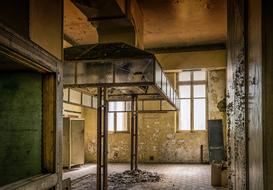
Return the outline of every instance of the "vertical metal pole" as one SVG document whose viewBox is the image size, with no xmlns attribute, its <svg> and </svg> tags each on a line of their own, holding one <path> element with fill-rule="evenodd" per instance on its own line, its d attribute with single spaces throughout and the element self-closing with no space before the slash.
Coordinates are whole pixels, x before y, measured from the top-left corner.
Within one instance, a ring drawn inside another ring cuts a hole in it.
<svg viewBox="0 0 273 190">
<path fill-rule="evenodd" d="M 101 188 L 101 137 L 102 121 L 102 117 L 101 119 L 102 113 L 102 103 L 101 94 L 102 90 L 101 87 L 98 87 L 97 92 L 97 98 L 98 96 L 97 105 L 97 176 L 96 180 L 97 190 L 100 190 Z"/>
<path fill-rule="evenodd" d="M 203 145 L 200 145 L 200 162 L 203 163 Z"/>
<path fill-rule="evenodd" d="M 138 168 L 138 99 L 136 95 L 135 97 L 135 170 L 139 169 Z"/>
<path fill-rule="evenodd" d="M 104 107 L 102 108 L 104 108 L 103 112 L 104 120 L 103 125 L 104 123 L 103 130 L 103 190 L 107 190 L 107 189 L 108 183 L 107 185 L 108 178 L 107 180 L 108 175 L 107 168 L 107 164 L 108 144 L 108 109 L 107 92 L 107 88 L 105 87 L 103 91 Z"/>
<path fill-rule="evenodd" d="M 134 156 L 135 158 L 134 151 L 134 134 L 135 130 L 134 128 L 135 124 L 134 119 L 134 96 L 132 96 L 131 107 L 131 170 L 135 169 L 134 168 Z"/>
</svg>

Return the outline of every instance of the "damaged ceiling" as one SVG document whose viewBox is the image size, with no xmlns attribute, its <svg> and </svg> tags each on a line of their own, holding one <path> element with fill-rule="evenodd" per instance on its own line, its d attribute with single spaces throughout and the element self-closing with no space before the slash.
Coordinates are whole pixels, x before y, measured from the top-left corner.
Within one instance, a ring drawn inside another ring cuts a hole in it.
<svg viewBox="0 0 273 190">
<path fill-rule="evenodd" d="M 171 47 L 178 46 L 189 46 L 205 44 L 221 43 L 226 41 L 227 26 L 226 9 L 227 9 L 226 0 L 147 0 L 141 0 L 141 4 L 143 8 L 144 20 L 144 44 L 145 48 Z"/>
<path fill-rule="evenodd" d="M 147 48 L 175 47 L 179 47 L 210 44 L 221 43 L 225 43 L 227 30 L 227 17 L 226 19 L 227 11 L 226 12 L 227 6 L 226 0 L 141 0 L 139 1 L 144 17 L 144 47 Z M 64 0 L 64 32 L 66 41 L 76 44 L 93 44 L 98 42 L 98 35 L 96 30 L 80 10 L 69 0 Z"/>
</svg>

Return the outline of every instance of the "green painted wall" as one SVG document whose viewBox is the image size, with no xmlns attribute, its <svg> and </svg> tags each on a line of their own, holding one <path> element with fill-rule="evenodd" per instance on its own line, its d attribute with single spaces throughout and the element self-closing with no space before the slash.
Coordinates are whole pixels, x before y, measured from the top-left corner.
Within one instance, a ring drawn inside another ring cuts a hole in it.
<svg viewBox="0 0 273 190">
<path fill-rule="evenodd" d="M 42 78 L 41 74 L 28 72 L 22 72 L 18 73 L 11 73 L 7 74 L 3 73 L 0 74 L 0 177 L 0 186 L 41 173 L 42 167 L 41 161 L 42 147 Z"/>
</svg>

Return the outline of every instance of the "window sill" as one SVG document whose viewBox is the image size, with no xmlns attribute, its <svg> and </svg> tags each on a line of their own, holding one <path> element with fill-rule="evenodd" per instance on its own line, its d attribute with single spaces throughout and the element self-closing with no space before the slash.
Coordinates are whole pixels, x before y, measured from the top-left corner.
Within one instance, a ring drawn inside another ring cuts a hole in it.
<svg viewBox="0 0 273 190">
<path fill-rule="evenodd" d="M 130 132 L 128 131 L 110 131 L 112 132 L 108 132 L 108 134 L 130 134 Z"/>
<path fill-rule="evenodd" d="M 207 130 L 179 130 L 177 131 L 175 132 L 177 133 L 207 133 Z"/>
</svg>

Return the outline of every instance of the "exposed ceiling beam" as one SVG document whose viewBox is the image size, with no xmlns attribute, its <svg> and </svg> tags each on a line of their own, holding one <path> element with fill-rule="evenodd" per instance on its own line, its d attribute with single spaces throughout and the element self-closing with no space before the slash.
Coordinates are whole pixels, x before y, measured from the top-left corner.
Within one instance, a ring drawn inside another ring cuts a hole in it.
<svg viewBox="0 0 273 190">
<path fill-rule="evenodd" d="M 155 54 L 170 53 L 188 52 L 199 51 L 219 50 L 226 49 L 226 44 L 224 43 L 218 43 L 214 44 L 206 44 L 202 45 L 186 46 L 179 46 L 167 47 L 149 48 L 148 48 L 144 50 Z"/>
</svg>

